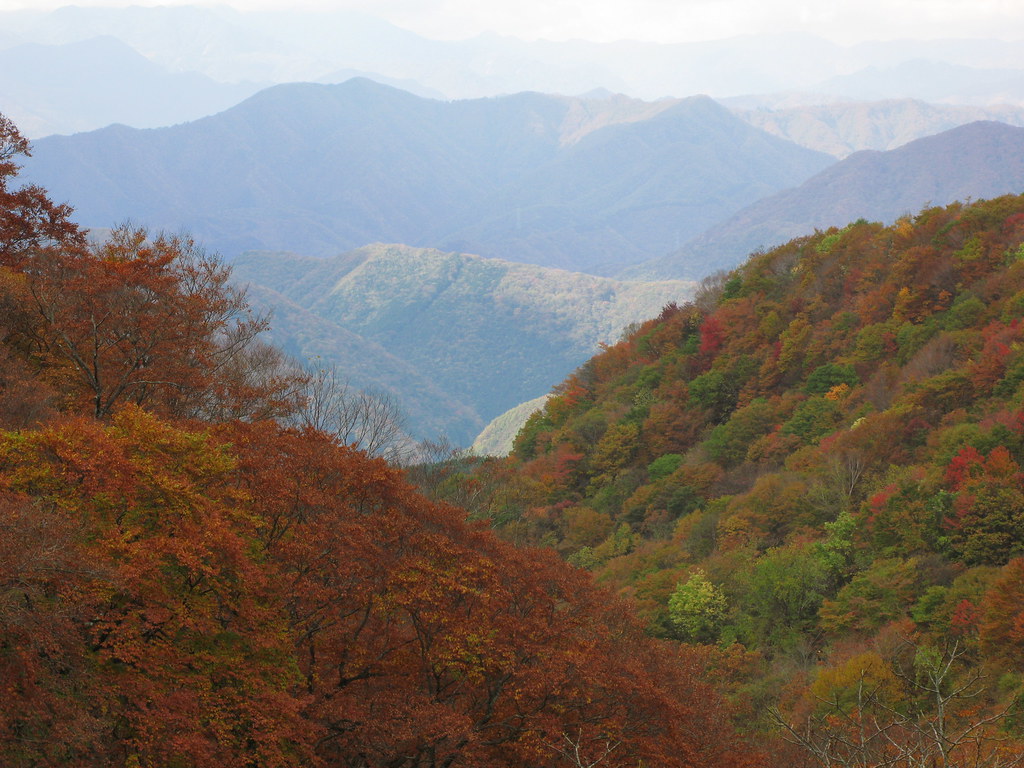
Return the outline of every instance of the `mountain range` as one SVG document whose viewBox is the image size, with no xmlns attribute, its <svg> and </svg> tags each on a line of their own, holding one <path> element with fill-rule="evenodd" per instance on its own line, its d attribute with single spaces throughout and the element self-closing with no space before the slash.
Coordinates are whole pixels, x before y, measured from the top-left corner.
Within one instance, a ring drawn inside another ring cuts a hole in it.
<svg viewBox="0 0 1024 768">
<path fill-rule="evenodd" d="M 738 262 L 752 250 L 860 218 L 890 221 L 928 205 L 1024 189 L 1021 163 L 1024 86 L 1020 44 L 988 41 L 896 42 L 843 47 L 808 36 L 779 35 L 675 45 L 526 42 L 490 35 L 457 42 L 430 40 L 361 14 L 242 13 L 224 8 L 94 9 L 69 7 L 53 13 L 0 13 L 0 107 L 35 136 L 114 125 L 75 136 L 39 138 L 25 175 L 76 207 L 79 222 L 101 228 L 129 217 L 158 229 L 185 230 L 229 258 L 257 304 L 275 310 L 274 340 L 300 360 L 337 364 L 352 384 L 396 395 L 418 437 L 443 433 L 465 445 L 490 418 L 542 392 L 623 327 L 688 292 L 688 285 L 631 287 L 508 261 L 607 276 L 657 278 L 696 277 Z M 698 92 L 733 97 L 720 104 L 705 96 L 675 97 Z M 260 89 L 264 83 L 313 80 Z"/>
<path fill-rule="evenodd" d="M 1021 104 L 1024 99 L 1024 71 L 1019 68 L 982 68 L 925 59 L 904 60 L 893 66 L 871 66 L 850 74 L 838 75 L 816 85 L 814 90 L 826 93 L 841 94 L 854 99 L 865 100 L 911 97 L 938 103 L 987 105 L 992 104 Z"/>
<path fill-rule="evenodd" d="M 712 41 L 664 44 L 638 42 L 528 41 L 487 33 L 463 40 L 431 40 L 364 13 L 349 11 L 238 11 L 222 6 L 185 6 L 94 8 L 69 6 L 53 11 L 19 11 L 0 14 L 0 27 L 8 33 L 6 42 L 69 43 L 101 35 L 113 35 L 168 71 L 193 71 L 225 83 L 315 81 L 344 68 L 417 83 L 451 98 L 472 98 L 527 90 L 578 95 L 600 87 L 646 99 L 704 93 L 719 97 L 797 89 L 853 98 L 866 91 L 892 96 L 931 98 L 936 75 L 957 67 L 955 83 L 945 76 L 941 98 L 955 97 L 960 103 L 990 103 L 993 94 L 1021 99 L 1019 89 L 992 88 L 1022 75 L 1022 43 L 998 40 L 891 40 L 846 46 L 806 34 L 747 35 Z"/>
<path fill-rule="evenodd" d="M 738 264 L 753 250 L 775 246 L 792 238 L 862 219 L 891 223 L 902 215 L 913 215 L 928 205 L 944 205 L 958 200 L 983 199 L 1024 191 L 1024 129 L 991 121 L 978 121 L 884 152 L 869 150 L 855 153 L 795 187 L 760 200 L 700 235 L 674 254 L 630 270 L 628 274 L 649 277 L 672 275 L 697 268 L 698 272 Z"/>
<path fill-rule="evenodd" d="M 263 87 L 255 83 L 221 83 L 197 72 L 173 72 L 149 60 L 121 41 L 111 36 L 100 36 L 59 45 L 28 43 L 0 49 L 0 111 L 15 121 L 26 136 L 35 137 L 58 133 L 75 133 L 117 123 L 143 128 L 164 126 L 195 119 L 227 109 Z"/>
<path fill-rule="evenodd" d="M 296 84 L 272 87 L 217 115 L 163 129 L 135 130 L 120 126 L 68 137 L 54 136 L 37 141 L 24 175 L 75 207 L 80 223 L 104 227 L 126 216 L 157 228 L 184 229 L 230 258 L 246 250 L 286 250 L 312 255 L 332 255 L 373 242 L 397 242 L 602 274 L 670 252 L 717 221 L 767 195 L 795 185 L 829 165 L 833 158 L 792 144 L 750 126 L 707 97 L 651 103 L 619 97 L 572 98 L 525 93 L 497 98 L 444 102 L 422 98 L 358 77 L 339 85 Z"/>
<path fill-rule="evenodd" d="M 544 393 L 603 344 L 614 342 L 628 325 L 658 312 L 668 303 L 690 298 L 694 284 L 682 281 L 650 283 L 627 282 L 456 253 L 394 245 L 372 245 L 324 259 L 281 253 L 246 253 L 234 262 L 234 279 L 249 286 L 250 301 L 257 307 L 274 309 L 270 340 L 296 358 L 314 365 L 335 365 L 352 386 L 391 393 L 408 414 L 410 430 L 417 438 L 444 435 L 456 445 L 468 445 L 488 421 L 516 405 Z"/>
<path fill-rule="evenodd" d="M 808 148 L 824 152 L 842 159 L 857 151 L 868 149 L 883 150 L 895 149 L 914 140 L 937 134 L 968 123 L 989 120 L 1024 127 L 1024 108 L 1009 105 L 973 106 L 934 104 L 907 98 L 855 102 L 849 101 L 821 104 L 819 95 L 791 93 L 728 99 L 721 101 L 740 117 L 754 126 Z"/>
<path fill-rule="evenodd" d="M 126 216 L 158 228 L 185 229 L 230 259 L 248 250 L 288 251 L 324 257 L 375 242 L 401 243 L 610 276 L 690 279 L 739 262 L 750 250 L 860 218 L 889 222 L 926 205 L 1016 192 L 1024 187 L 1024 170 L 1020 166 L 1024 129 L 994 121 L 973 122 L 884 151 L 857 151 L 840 162 L 759 130 L 708 97 L 648 102 L 606 94 L 575 98 L 526 93 L 497 98 L 444 102 L 420 97 L 360 77 L 337 85 L 296 84 L 269 88 L 219 115 L 164 129 L 136 130 L 117 125 L 100 131 L 38 140 L 25 174 L 74 206 L 82 224 L 105 227 Z M 887 105 L 837 105 L 794 113 L 747 111 L 745 120 L 775 116 L 778 132 L 799 133 L 798 125 L 829 124 L 837 141 L 856 123 L 868 133 L 861 143 L 879 142 L 905 131 L 969 117 L 969 111 L 900 100 Z M 1010 119 L 1024 116 L 1006 107 Z"/>
</svg>

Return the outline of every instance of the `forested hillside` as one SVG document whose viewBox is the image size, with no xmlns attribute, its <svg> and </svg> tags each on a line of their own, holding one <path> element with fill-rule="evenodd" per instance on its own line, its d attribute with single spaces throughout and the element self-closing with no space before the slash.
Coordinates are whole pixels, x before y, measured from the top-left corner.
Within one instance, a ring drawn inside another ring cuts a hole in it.
<svg viewBox="0 0 1024 768">
<path fill-rule="evenodd" d="M 606 343 L 616 340 L 628 324 L 652 316 L 667 302 L 692 296 L 693 281 L 627 282 L 459 253 L 377 244 L 324 259 L 281 253 L 246 253 L 232 264 L 234 280 L 251 288 L 254 304 L 274 313 L 269 338 L 296 359 L 337 366 L 354 385 L 389 392 L 409 415 L 408 431 L 420 438 L 443 435 L 459 446 L 469 445 L 490 420 L 518 404 L 542 394 Z"/>
<path fill-rule="evenodd" d="M 887 226 L 861 220 L 752 255 L 739 269 L 707 279 L 692 304 L 673 306 L 579 368 L 520 432 L 510 460 L 483 462 L 462 486 L 473 491 L 474 511 L 516 542 L 549 545 L 639 606 L 653 635 L 731 650 L 736 675 L 734 696 L 750 707 L 750 729 L 783 735 L 822 765 L 1009 765 L 1019 757 L 1024 728 L 1020 707 L 1024 653 L 1024 195 L 926 210 Z"/>
<path fill-rule="evenodd" d="M 732 732 L 729 713 L 706 670 L 714 654 L 647 638 L 631 608 L 546 551 L 513 548 L 451 506 L 421 497 L 395 469 L 315 427 L 332 401 L 318 401 L 308 379 L 258 338 L 266 322 L 253 313 L 224 266 L 187 238 L 160 236 L 126 225 L 94 247 L 40 188 L 16 186 L 16 162 L 28 148 L 12 124 L 0 117 L 0 764 L 7 766 L 262 766 L 586 766 L 760 766 L 764 757 Z"/>
</svg>

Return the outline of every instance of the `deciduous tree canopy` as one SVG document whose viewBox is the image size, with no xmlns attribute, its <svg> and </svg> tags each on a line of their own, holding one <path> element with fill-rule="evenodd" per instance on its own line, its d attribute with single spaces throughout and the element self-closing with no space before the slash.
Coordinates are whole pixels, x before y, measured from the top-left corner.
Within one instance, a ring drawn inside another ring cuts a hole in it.
<svg viewBox="0 0 1024 768">
<path fill-rule="evenodd" d="M 940 656 L 955 641 L 956 659 L 932 692 L 933 697 L 969 689 L 973 696 L 945 710 L 948 726 L 971 731 L 955 756 L 935 757 L 953 743 L 910 744 L 932 726 L 922 707 L 882 715 L 864 704 L 857 718 L 876 717 L 878 741 L 891 737 L 901 743 L 844 755 L 862 766 L 1010 764 L 1020 756 L 1024 730 L 1012 704 L 1024 694 L 1014 642 L 1019 643 L 1019 564 L 1024 548 L 1024 196 L 926 209 L 887 227 L 862 220 L 755 254 L 733 273 L 710 276 L 689 305 L 672 305 L 574 372 L 521 431 L 510 460 L 481 463 L 471 480 L 491 493 L 477 495 L 473 512 L 514 541 L 550 545 L 640 606 L 652 634 L 712 644 L 723 654 L 735 644 L 758 659 L 736 680 L 735 695 L 765 712 L 778 705 L 782 720 L 756 722 L 767 742 L 783 722 L 795 728 L 845 721 L 846 732 L 819 728 L 814 735 L 850 739 L 856 724 L 848 709 L 813 710 L 814 687 L 859 655 L 874 653 L 889 670 L 910 668 L 892 649 L 912 646 Z M 809 738 L 800 743 L 820 765 L 841 765 L 837 744 Z M 794 754 L 775 744 L 780 766 L 792 764 Z"/>
</svg>

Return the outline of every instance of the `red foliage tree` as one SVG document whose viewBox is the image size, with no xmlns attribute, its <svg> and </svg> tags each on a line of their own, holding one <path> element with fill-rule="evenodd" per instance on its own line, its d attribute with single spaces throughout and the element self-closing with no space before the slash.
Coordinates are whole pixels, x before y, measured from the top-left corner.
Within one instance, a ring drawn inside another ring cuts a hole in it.
<svg viewBox="0 0 1024 768">
<path fill-rule="evenodd" d="M 30 155 L 29 144 L 9 118 L 0 113 L 0 267 L 20 269 L 31 255 L 41 250 L 53 247 L 85 247 L 84 233 L 70 220 L 72 210 L 69 206 L 54 204 L 42 188 L 34 185 L 11 188 L 11 182 L 18 172 L 18 157 Z"/>
<path fill-rule="evenodd" d="M 721 322 L 717 316 L 713 315 L 706 318 L 700 329 L 700 341 L 699 350 L 702 354 L 713 355 L 722 346 L 725 336 L 724 330 Z"/>
<path fill-rule="evenodd" d="M 127 401 L 170 416 L 267 418 L 296 408 L 298 376 L 288 371 L 281 355 L 255 339 L 267 322 L 251 313 L 243 291 L 229 283 L 230 269 L 186 237 L 151 236 L 143 227 L 119 226 L 103 244 L 88 248 L 83 234 L 70 220 L 71 208 L 51 203 L 44 190 L 34 186 L 12 188 L 19 155 L 28 154 L 28 144 L 9 120 L 0 115 L 0 342 L 25 362 L 61 395 L 63 408 L 105 418 Z M 23 402 L 21 406 L 1 410 L 30 411 L 42 403 Z M 8 390 L 20 389 L 23 377 L 2 385 Z"/>
<path fill-rule="evenodd" d="M 37 600 L 28 612 L 34 617 L 53 615 L 63 619 L 60 650 L 48 654 L 50 663 L 34 668 L 6 702 L 16 714 L 9 726 L 3 762 L 24 754 L 42 758 L 34 744 L 45 744 L 62 759 L 47 764 L 104 765 L 169 765 L 178 762 L 196 766 L 289 765 L 288 752 L 302 753 L 303 729 L 293 688 L 297 677 L 289 671 L 290 645 L 282 631 L 268 577 L 247 547 L 250 520 L 239 498 L 226 483 L 232 460 L 205 437 L 179 431 L 133 408 L 120 412 L 109 427 L 81 418 L 43 431 L 0 439 L 0 485 L 33 497 L 32 516 L 39 515 L 68 541 L 48 536 L 42 551 L 60 547 L 66 562 L 49 601 Z M 45 636 L 30 632 L 11 644 L 14 655 L 29 656 Z M 67 738 L 68 723 L 87 722 L 83 737 Z M 75 673 L 68 691 L 68 669 Z M 33 587 L 15 585 L 16 593 Z"/>
<path fill-rule="evenodd" d="M 981 609 L 980 634 L 982 650 L 988 657 L 1019 668 L 1024 662 L 1024 558 L 1015 558 L 1008 563 L 986 593 Z"/>
<path fill-rule="evenodd" d="M 30 306 L 35 322 L 22 326 L 33 354 L 76 407 L 105 418 L 122 402 L 131 402 L 169 413 L 184 414 L 199 404 L 200 396 L 210 391 L 218 371 L 265 327 L 265 321 L 249 313 L 244 294 L 228 284 L 229 270 L 186 238 L 158 236 L 151 241 L 145 229 L 124 226 L 115 230 L 109 240 L 91 252 L 61 250 L 36 253 L 29 276 Z"/>
<path fill-rule="evenodd" d="M 951 542 L 961 556 L 969 563 L 1001 564 L 1020 553 L 1024 536 L 1024 473 L 1005 446 L 995 446 L 984 459 L 977 450 L 966 445 L 952 460 L 946 471 L 947 482 L 955 492 L 952 512 L 945 521 Z"/>
</svg>

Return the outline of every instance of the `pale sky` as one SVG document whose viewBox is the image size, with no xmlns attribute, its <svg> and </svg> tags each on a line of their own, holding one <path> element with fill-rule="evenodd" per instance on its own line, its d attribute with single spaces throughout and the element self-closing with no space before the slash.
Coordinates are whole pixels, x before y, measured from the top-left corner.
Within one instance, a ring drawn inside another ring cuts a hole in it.
<svg viewBox="0 0 1024 768">
<path fill-rule="evenodd" d="M 526 39 L 563 40 L 577 38 L 604 42 L 625 39 L 665 42 L 718 39 L 746 33 L 804 31 L 846 44 L 866 39 L 885 40 L 905 38 L 989 37 L 1007 40 L 1024 40 L 1024 0 L 236 0 L 226 3 L 240 9 L 294 8 L 321 9 L 343 8 L 360 10 L 431 38 L 456 39 L 490 31 Z M 44 9 L 70 4 L 65 0 L 0 0 L 0 11 L 23 8 Z M 76 5 L 165 5 L 188 4 L 188 0 L 73 0 Z"/>
</svg>

